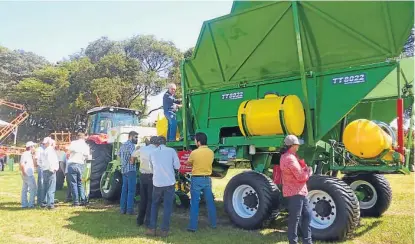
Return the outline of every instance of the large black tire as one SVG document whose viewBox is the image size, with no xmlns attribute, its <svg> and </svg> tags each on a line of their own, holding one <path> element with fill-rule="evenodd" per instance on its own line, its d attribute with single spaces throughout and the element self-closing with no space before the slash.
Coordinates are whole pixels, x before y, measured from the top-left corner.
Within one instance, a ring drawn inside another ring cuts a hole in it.
<svg viewBox="0 0 415 244">
<path fill-rule="evenodd" d="M 351 235 L 359 223 L 360 216 L 358 199 L 349 185 L 339 179 L 327 176 L 319 175 L 311 176 L 307 183 L 309 192 L 309 205 L 312 210 L 311 219 L 311 226 L 313 239 L 326 241 L 343 240 L 351 236 Z"/>
<path fill-rule="evenodd" d="M 232 178 L 227 185 L 224 194 L 224 203 L 225 211 L 229 216 L 231 221 L 238 227 L 249 230 L 262 228 L 265 223 L 272 215 L 274 209 L 278 204 L 278 202 L 272 202 L 279 198 L 280 192 L 277 187 L 270 178 L 262 174 L 252 171 L 248 171 L 237 175 Z"/>
<path fill-rule="evenodd" d="M 103 187 L 107 173 L 104 173 L 101 178 L 100 183 L 100 189 L 102 197 L 107 200 L 112 201 L 118 200 L 120 197 L 122 185 L 122 176 L 120 172 L 116 171 L 111 179 L 110 186 L 108 190 L 104 190 Z"/>
<path fill-rule="evenodd" d="M 101 178 L 103 174 L 106 170 L 107 165 L 112 159 L 112 144 L 97 144 L 92 141 L 87 141 L 90 147 L 93 160 L 91 164 L 90 187 L 90 193 L 89 198 L 100 198 L 102 197 L 100 189 L 100 184 Z"/>
<path fill-rule="evenodd" d="M 359 201 L 360 208 L 360 212 L 361 216 L 368 217 L 378 217 L 382 215 L 389 207 L 391 203 L 392 199 L 392 190 L 390 185 L 387 179 L 383 175 L 377 174 L 366 174 L 347 175 L 343 177 L 343 181 L 350 185 L 350 186 L 354 191 L 358 190 L 364 192 L 365 196 L 363 200 Z"/>
</svg>

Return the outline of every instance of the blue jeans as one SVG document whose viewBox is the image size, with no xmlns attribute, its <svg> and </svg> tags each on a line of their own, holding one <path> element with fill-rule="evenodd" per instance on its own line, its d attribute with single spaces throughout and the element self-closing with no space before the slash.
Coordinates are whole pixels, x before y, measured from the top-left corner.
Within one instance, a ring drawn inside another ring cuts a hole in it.
<svg viewBox="0 0 415 244">
<path fill-rule="evenodd" d="M 191 187 L 190 189 L 191 197 L 190 220 L 188 228 L 190 230 L 197 231 L 198 220 L 199 208 L 199 203 L 202 190 L 205 198 L 208 213 L 208 217 L 210 224 L 212 228 L 216 228 L 216 209 L 213 196 L 212 190 L 211 177 L 191 177 Z"/>
<path fill-rule="evenodd" d="M 23 208 L 32 207 L 34 207 L 36 191 L 36 181 L 34 175 L 30 176 L 22 176 L 23 182 L 22 190 L 21 195 L 21 204 Z M 30 196 L 29 198 L 29 202 L 28 203 L 27 196 L 27 195 L 28 191 Z"/>
<path fill-rule="evenodd" d="M 86 202 L 86 199 L 82 182 L 82 176 L 84 168 L 84 165 L 83 165 L 76 163 L 69 163 L 68 166 L 68 173 L 71 191 L 73 204 L 75 205 L 79 205 L 79 202 L 84 203 Z"/>
<path fill-rule="evenodd" d="M 288 208 L 289 212 L 288 227 L 288 236 L 290 244 L 298 243 L 298 234 L 297 236 L 298 227 L 302 228 L 301 229 L 303 241 L 304 244 L 312 244 L 311 231 L 311 225 L 310 227 L 311 219 L 311 210 L 308 205 L 308 201 L 306 197 L 301 195 L 295 195 L 288 198 Z M 301 224 L 300 222 L 301 219 Z"/>
<path fill-rule="evenodd" d="M 48 170 L 44 170 L 43 173 L 43 185 L 45 193 L 45 198 L 47 206 L 52 207 L 54 206 L 54 200 L 56 188 L 56 172 L 52 172 Z"/>
<path fill-rule="evenodd" d="M 165 117 L 167 118 L 168 122 L 167 139 L 167 141 L 176 141 L 177 126 L 177 122 L 176 115 L 174 112 L 167 112 L 169 113 L 165 113 Z"/>
<path fill-rule="evenodd" d="M 45 203 L 45 193 L 43 185 L 43 170 L 39 167 L 37 167 L 38 176 L 37 181 L 37 205 L 39 205 L 39 206 L 43 203 Z"/>
<path fill-rule="evenodd" d="M 136 189 L 136 180 L 137 175 L 136 171 L 130 171 L 121 175 L 123 176 L 122 189 L 120 203 L 120 209 L 121 213 L 125 213 L 125 212 L 129 213 L 129 214 L 134 212 L 134 200 Z"/>
<path fill-rule="evenodd" d="M 158 211 L 161 200 L 163 197 L 163 210 L 164 210 L 162 223 L 161 228 L 162 231 L 169 231 L 169 228 L 172 211 L 173 206 L 173 202 L 175 198 L 175 187 L 173 184 L 172 186 L 160 187 L 153 187 L 152 199 L 153 199 L 151 207 L 151 216 L 149 229 L 155 230 L 157 227 Z"/>
<path fill-rule="evenodd" d="M 66 201 L 72 201 L 72 195 L 71 190 L 72 192 L 70 181 L 70 177 L 68 173 L 67 172 L 65 176 L 66 180 L 67 186 Z"/>
</svg>

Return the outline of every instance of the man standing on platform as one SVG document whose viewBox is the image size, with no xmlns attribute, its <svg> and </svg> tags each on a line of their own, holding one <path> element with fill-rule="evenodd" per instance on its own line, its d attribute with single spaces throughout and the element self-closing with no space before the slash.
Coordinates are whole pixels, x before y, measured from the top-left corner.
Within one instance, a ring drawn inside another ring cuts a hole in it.
<svg viewBox="0 0 415 244">
<path fill-rule="evenodd" d="M 164 94 L 163 99 L 163 108 L 164 114 L 167 120 L 168 120 L 168 124 L 167 141 L 175 141 L 176 139 L 177 124 L 176 113 L 179 107 L 181 107 L 181 99 L 176 99 L 175 96 L 176 90 L 176 86 L 173 82 L 168 85 L 168 91 Z"/>
</svg>

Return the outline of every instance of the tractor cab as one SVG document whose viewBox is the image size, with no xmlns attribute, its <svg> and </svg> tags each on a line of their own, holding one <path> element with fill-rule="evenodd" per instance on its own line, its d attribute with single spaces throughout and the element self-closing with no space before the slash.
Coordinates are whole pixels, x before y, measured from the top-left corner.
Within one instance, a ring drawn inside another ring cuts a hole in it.
<svg viewBox="0 0 415 244">
<path fill-rule="evenodd" d="M 112 107 L 97 107 L 92 109 L 87 112 L 88 115 L 87 132 L 89 136 L 88 139 L 93 141 L 98 144 L 102 144 L 111 143 L 115 141 L 119 133 L 128 132 L 135 129 L 139 126 L 141 117 L 139 112 L 135 110 L 126 108 Z M 123 142 L 127 139 L 123 138 Z"/>
</svg>

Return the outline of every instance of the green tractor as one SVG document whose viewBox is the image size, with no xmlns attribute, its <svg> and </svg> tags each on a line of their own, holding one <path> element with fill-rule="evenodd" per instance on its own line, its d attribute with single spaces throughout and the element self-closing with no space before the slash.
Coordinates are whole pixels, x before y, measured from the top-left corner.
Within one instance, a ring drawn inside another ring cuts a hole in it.
<svg viewBox="0 0 415 244">
<path fill-rule="evenodd" d="M 140 126 L 140 121 L 143 116 L 138 111 L 131 109 L 106 106 L 108 107 L 97 107 L 87 111 L 88 117 L 87 131 L 88 135 L 87 142 L 90 146 L 92 157 L 91 165 L 89 175 L 89 180 L 90 188 L 89 198 L 103 198 L 109 200 L 116 200 L 120 197 L 122 181 L 122 177 L 119 168 L 119 163 L 116 158 L 120 143 L 125 142 L 128 138 L 128 133 L 133 130 L 138 132 L 141 139 L 156 134 L 156 129 L 152 127 L 146 127 Z"/>
<path fill-rule="evenodd" d="M 230 14 L 204 22 L 193 56 L 181 63 L 183 107 L 178 112 L 179 129 L 183 140 L 167 143 L 181 153 L 195 149 L 193 137 L 196 132 L 205 132 L 208 137 L 208 146 L 216 153 L 212 177 L 223 177 L 230 168 L 247 168 L 248 170 L 233 177 L 226 186 L 223 199 L 226 213 L 235 225 L 244 229 L 257 229 L 287 209 L 286 202 L 282 195 L 281 184 L 274 184 L 274 169 L 278 169 L 280 155 L 279 150 L 286 135 L 295 133 L 304 143 L 300 148 L 299 155 L 313 168 L 314 174 L 308 182 L 309 202 L 313 211 L 311 225 L 314 240 L 341 240 L 350 236 L 358 225 L 361 216 L 380 216 L 389 208 L 392 198 L 391 188 L 384 174 L 408 174 L 409 144 L 405 148 L 402 124 L 403 112 L 414 105 L 413 76 L 413 58 L 400 58 L 400 54 L 414 24 L 414 2 L 349 2 L 281 1 L 275 2 L 235 1 Z M 396 135 L 387 123 L 398 117 L 398 130 Z M 413 140 L 410 136 L 407 141 L 411 144 Z"/>
</svg>

